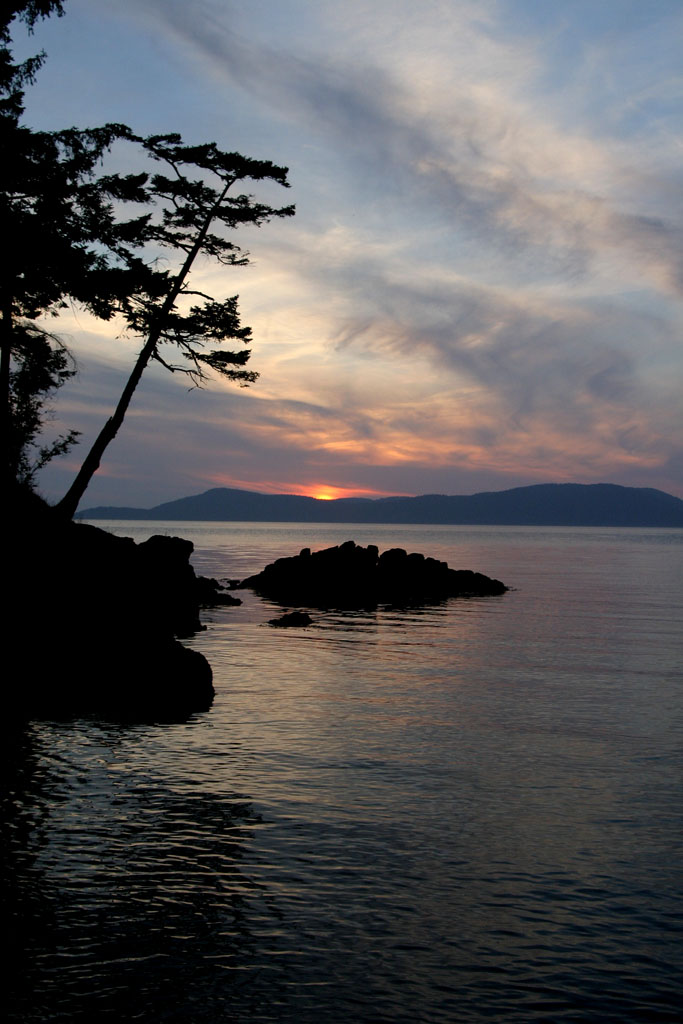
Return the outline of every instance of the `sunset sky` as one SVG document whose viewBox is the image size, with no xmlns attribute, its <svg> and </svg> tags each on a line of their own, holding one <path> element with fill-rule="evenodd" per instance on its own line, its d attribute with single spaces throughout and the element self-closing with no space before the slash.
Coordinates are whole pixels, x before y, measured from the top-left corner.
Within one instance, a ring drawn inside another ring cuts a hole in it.
<svg viewBox="0 0 683 1024">
<path fill-rule="evenodd" d="M 217 486 L 320 495 L 462 494 L 548 481 L 605 482 L 657 487 L 683 497 L 683 132 L 683 4 L 678 0 L 256 0 L 67 0 L 65 17 L 41 23 L 30 40 L 17 29 L 17 54 L 46 50 L 47 63 L 27 95 L 26 123 L 39 129 L 124 122 L 141 134 L 179 131 L 187 142 L 207 142 L 290 167 L 291 190 L 262 193 L 270 203 L 296 203 L 296 217 L 240 233 L 253 259 L 248 268 L 198 267 L 193 284 L 221 298 L 239 293 L 243 322 L 254 329 L 251 363 L 261 379 L 247 390 L 217 381 L 201 392 L 159 367 L 148 370 L 120 434 L 82 504 L 150 505 Z M 79 377 L 58 398 L 54 426 L 82 429 L 84 443 L 44 472 L 40 486 L 48 498 L 61 497 L 94 433 L 108 416 L 141 342 L 75 309 L 58 326 L 78 361 Z"/>
</svg>

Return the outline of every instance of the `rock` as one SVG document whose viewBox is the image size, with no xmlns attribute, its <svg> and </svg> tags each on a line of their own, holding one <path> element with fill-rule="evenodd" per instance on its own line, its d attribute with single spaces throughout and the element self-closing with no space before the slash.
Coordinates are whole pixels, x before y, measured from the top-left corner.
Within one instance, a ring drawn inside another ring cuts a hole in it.
<svg viewBox="0 0 683 1024">
<path fill-rule="evenodd" d="M 140 561 L 140 570 L 148 580 L 152 580 L 156 593 L 152 615 L 162 623 L 166 623 L 176 637 L 188 637 L 202 628 L 198 613 L 199 603 L 195 573 L 189 561 L 193 550 L 192 542 L 176 537 L 156 535 L 137 545 L 137 557 Z"/>
<path fill-rule="evenodd" d="M 225 592 L 226 588 L 213 578 L 198 576 L 195 583 L 195 592 L 198 603 L 201 607 L 224 606 L 238 606 L 242 604 L 241 599 L 235 597 Z"/>
<path fill-rule="evenodd" d="M 299 611 L 295 611 L 285 614 L 278 618 L 268 620 L 270 625 L 277 627 L 306 626 L 311 625 L 313 620 L 307 613 Z"/>
<path fill-rule="evenodd" d="M 10 534 L 12 541 L 6 551 L 4 582 L 6 601 L 5 622 L 10 670 L 6 673 L 4 710 L 24 718 L 99 713 L 150 718 L 187 717 L 191 712 L 208 709 L 213 697 L 211 670 L 205 657 L 177 642 L 200 627 L 195 575 L 189 561 L 193 544 L 178 538 L 154 537 L 140 545 L 87 524 L 64 521 L 48 506 L 32 498 L 10 504 Z"/>
<path fill-rule="evenodd" d="M 342 545 L 315 552 L 306 547 L 296 556 L 279 559 L 269 565 L 260 573 L 241 582 L 240 587 L 251 589 L 282 604 L 327 608 L 371 608 L 381 604 L 405 606 L 437 602 L 453 597 L 501 595 L 509 589 L 501 582 L 470 570 L 453 570 L 444 562 L 398 548 L 387 550 L 380 555 L 376 546 L 361 547 L 349 540 Z"/>
</svg>

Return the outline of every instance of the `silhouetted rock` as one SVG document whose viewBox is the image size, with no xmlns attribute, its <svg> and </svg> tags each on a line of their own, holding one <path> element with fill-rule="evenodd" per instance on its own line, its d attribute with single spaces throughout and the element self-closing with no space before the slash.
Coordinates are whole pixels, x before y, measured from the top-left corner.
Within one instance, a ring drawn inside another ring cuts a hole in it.
<svg viewBox="0 0 683 1024">
<path fill-rule="evenodd" d="M 140 571 L 146 579 L 153 581 L 156 596 L 152 613 L 159 622 L 166 623 L 176 637 L 188 636 L 202 628 L 198 613 L 199 603 L 198 582 L 189 560 L 193 551 L 192 542 L 176 537 L 156 535 L 135 546 L 140 565 Z"/>
<path fill-rule="evenodd" d="M 195 590 L 200 607 L 225 606 L 238 606 L 242 604 L 241 599 L 237 598 L 226 592 L 226 587 L 213 578 L 198 576 L 196 579 Z"/>
<path fill-rule="evenodd" d="M 25 717 L 49 714 L 57 716 L 94 711 L 146 717 L 182 717 L 211 706 L 213 691 L 210 665 L 201 654 L 183 647 L 176 638 L 199 629 L 197 582 L 189 560 L 193 544 L 178 538 L 154 537 L 140 545 L 89 525 L 62 520 L 45 504 L 25 495 L 10 503 L 10 546 L 6 560 L 5 591 L 8 599 L 5 619 L 11 652 L 5 651 L 10 668 L 5 685 L 5 707 Z"/>
<path fill-rule="evenodd" d="M 418 553 L 409 554 L 403 549 L 390 549 L 380 555 L 376 546 L 363 547 L 349 541 L 341 545 L 312 553 L 307 547 L 296 556 L 279 559 L 269 565 L 260 573 L 242 581 L 239 587 L 251 589 L 282 604 L 342 608 L 374 607 L 378 604 L 409 605 L 437 602 L 450 597 L 498 595 L 509 589 L 499 581 L 469 570 L 453 570 L 445 563 Z"/>
<path fill-rule="evenodd" d="M 307 613 L 299 611 L 295 611 L 285 614 L 278 618 L 268 620 L 270 625 L 277 627 L 308 626 L 312 624 L 313 620 Z"/>
</svg>

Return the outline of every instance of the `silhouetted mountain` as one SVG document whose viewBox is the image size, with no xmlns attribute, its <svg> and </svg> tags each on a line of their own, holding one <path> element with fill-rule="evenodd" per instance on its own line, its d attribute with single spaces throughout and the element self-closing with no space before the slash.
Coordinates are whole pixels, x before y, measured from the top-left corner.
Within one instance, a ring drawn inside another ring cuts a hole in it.
<svg viewBox="0 0 683 1024">
<path fill-rule="evenodd" d="M 430 495 L 373 499 L 351 498 L 324 500 L 295 495 L 274 495 L 235 489 L 219 488 L 145 509 L 112 507 L 91 508 L 79 513 L 79 518 L 107 519 L 353 523 L 488 525 L 655 527 L 683 527 L 683 500 L 656 489 L 626 487 L 610 484 L 568 484 L 543 484 L 464 496 Z"/>
</svg>

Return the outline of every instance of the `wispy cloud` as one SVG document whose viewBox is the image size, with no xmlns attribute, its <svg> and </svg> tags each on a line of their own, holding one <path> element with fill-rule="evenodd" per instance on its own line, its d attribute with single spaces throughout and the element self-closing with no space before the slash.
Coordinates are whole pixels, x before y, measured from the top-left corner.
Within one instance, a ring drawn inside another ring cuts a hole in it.
<svg viewBox="0 0 683 1024">
<path fill-rule="evenodd" d="M 191 402 L 193 427 L 175 401 L 170 429 L 181 452 L 194 446 L 196 479 L 323 482 L 407 491 L 533 479 L 605 479 L 653 482 L 679 491 L 681 408 L 675 388 L 683 323 L 683 218 L 680 132 L 681 82 L 674 40 L 683 26 L 680 4 L 636 5 L 629 20 L 607 5 L 534 5 L 508 0 L 413 4 L 396 0 L 246 5 L 219 0 L 123 0 L 116 15 L 162 40 L 175 56 L 166 85 L 183 122 L 180 90 L 191 79 L 211 91 L 221 131 L 246 122 L 263 155 L 291 164 L 298 218 L 245 237 L 255 265 L 228 278 L 204 267 L 201 279 L 214 294 L 240 293 L 244 318 L 254 329 L 253 365 L 263 376 L 248 394 L 217 390 Z M 162 398 L 179 385 L 155 379 L 144 399 L 160 423 L 170 423 Z M 178 128 L 193 138 L 194 123 L 187 118 Z"/>
<path fill-rule="evenodd" d="M 655 287 L 668 287 L 680 294 L 682 278 L 683 230 L 679 204 L 670 206 L 667 219 L 639 212 L 638 188 L 648 163 L 625 143 L 555 126 L 526 97 L 541 57 L 533 60 L 529 41 L 497 44 L 484 32 L 474 35 L 472 7 L 451 31 L 466 31 L 481 64 L 469 60 L 463 70 L 452 57 L 449 68 L 437 61 L 443 77 L 418 74 L 417 60 L 426 61 L 406 31 L 393 33 L 397 44 L 388 67 L 371 62 L 371 42 L 364 52 L 316 59 L 242 37 L 217 16 L 217 8 L 207 5 L 204 19 L 182 4 L 163 4 L 164 21 L 183 41 L 209 62 L 218 76 L 257 97 L 270 109 L 315 135 L 341 156 L 340 175 L 351 164 L 374 176 L 368 191 L 371 202 L 379 192 L 409 199 L 408 219 L 432 204 L 454 232 L 475 232 L 479 242 L 506 247 L 510 255 L 523 246 L 545 261 L 549 249 L 557 269 L 580 268 L 590 272 L 605 253 L 617 254 L 634 279 L 650 276 Z M 412 53 L 413 78 L 405 69 L 404 51 Z M 521 50 L 515 61 L 509 57 L 515 46 Z M 378 14 L 371 27 L 378 33 Z"/>
</svg>

